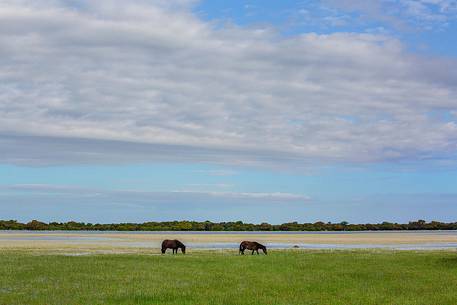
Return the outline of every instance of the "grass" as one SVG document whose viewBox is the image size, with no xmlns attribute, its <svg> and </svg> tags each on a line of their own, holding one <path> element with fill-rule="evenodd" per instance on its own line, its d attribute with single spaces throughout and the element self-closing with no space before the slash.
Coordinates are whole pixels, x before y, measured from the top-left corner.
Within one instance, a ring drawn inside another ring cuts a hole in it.
<svg viewBox="0 0 457 305">
<path fill-rule="evenodd" d="M 9 251 L 0 252 L 0 304 L 44 304 L 48 305 L 57 304 L 119 304 L 216 305 L 247 305 L 251 304 L 272 305 L 302 304 L 343 305 L 363 305 L 380 304 L 403 305 L 407 304 L 426 305 L 453 305 L 457 303 L 457 252 L 420 252 L 368 251 L 271 251 L 268 256 L 237 255 L 233 252 L 196 252 L 185 255 L 168 255 L 124 254 L 77 256 L 48 255 Z"/>
</svg>

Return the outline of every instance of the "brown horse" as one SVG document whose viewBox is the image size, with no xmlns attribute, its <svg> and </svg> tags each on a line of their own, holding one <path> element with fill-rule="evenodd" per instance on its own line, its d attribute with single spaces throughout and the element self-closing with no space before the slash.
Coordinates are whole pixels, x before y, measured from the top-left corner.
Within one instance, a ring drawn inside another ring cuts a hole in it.
<svg viewBox="0 0 457 305">
<path fill-rule="evenodd" d="M 252 255 L 253 255 L 255 251 L 258 255 L 259 253 L 258 249 L 262 249 L 265 255 L 267 255 L 267 250 L 265 246 L 257 242 L 246 241 L 242 241 L 239 248 L 240 255 L 241 254 L 245 255 L 244 254 L 245 249 L 252 250 Z"/>
<path fill-rule="evenodd" d="M 173 254 L 178 253 L 178 249 L 180 248 L 183 254 L 185 254 L 186 246 L 178 240 L 164 240 L 162 243 L 161 251 L 163 255 L 169 247 L 170 248 L 171 248 L 173 252 Z"/>
</svg>

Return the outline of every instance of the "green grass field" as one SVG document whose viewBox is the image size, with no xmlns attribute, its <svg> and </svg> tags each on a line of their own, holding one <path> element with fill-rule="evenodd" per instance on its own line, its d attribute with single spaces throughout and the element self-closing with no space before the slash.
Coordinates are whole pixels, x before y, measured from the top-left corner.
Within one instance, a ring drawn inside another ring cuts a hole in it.
<svg viewBox="0 0 457 305">
<path fill-rule="evenodd" d="M 457 252 L 335 251 L 271 251 L 268 256 L 240 256 L 233 252 L 196 252 L 185 255 L 153 255 L 141 254 L 70 256 L 4 251 L 0 253 L 0 304 L 48 304 L 76 304 L 80 305 L 99 304 L 139 304 L 196 305 L 215 304 L 220 305 L 267 304 L 284 305 L 288 304 L 357 305 L 383 304 L 457 305 Z"/>
</svg>

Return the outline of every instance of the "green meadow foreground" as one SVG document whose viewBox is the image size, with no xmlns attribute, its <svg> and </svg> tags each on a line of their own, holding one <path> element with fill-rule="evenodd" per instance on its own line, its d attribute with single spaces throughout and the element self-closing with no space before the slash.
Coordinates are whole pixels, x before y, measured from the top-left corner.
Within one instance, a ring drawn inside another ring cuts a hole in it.
<svg viewBox="0 0 457 305">
<path fill-rule="evenodd" d="M 219 252 L 199 251 L 184 255 L 114 254 L 75 256 L 48 253 L 4 250 L 0 254 L 0 304 L 69 304 L 137 304 L 198 305 L 213 304 L 217 305 L 268 304 L 315 304 L 330 305 L 334 304 L 355 305 L 385 304 L 457 305 L 457 253 L 449 251 L 420 252 L 406 251 L 376 251 L 372 250 L 354 251 L 271 251 L 268 256 L 240 256 L 234 251 Z"/>
</svg>

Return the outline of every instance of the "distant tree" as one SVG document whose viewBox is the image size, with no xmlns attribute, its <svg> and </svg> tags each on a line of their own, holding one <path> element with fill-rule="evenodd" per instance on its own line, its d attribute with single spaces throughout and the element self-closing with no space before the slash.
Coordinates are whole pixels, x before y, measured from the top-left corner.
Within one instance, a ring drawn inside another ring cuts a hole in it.
<svg viewBox="0 0 457 305">
<path fill-rule="evenodd" d="M 29 222 L 25 225 L 26 229 L 31 230 L 44 230 L 48 229 L 48 225 L 47 224 L 36 220 L 31 220 L 33 221 Z"/>
<path fill-rule="evenodd" d="M 273 228 L 271 224 L 264 222 L 260 224 L 259 229 L 262 231 L 271 231 Z"/>
<path fill-rule="evenodd" d="M 260 224 L 244 223 L 242 221 L 213 223 L 209 221 L 202 222 L 190 221 L 147 222 L 141 223 L 95 224 L 71 221 L 63 223 L 54 222 L 46 223 L 37 220 L 33 220 L 25 224 L 14 220 L 0 220 L 0 230 L 7 230 L 94 230 L 105 231 L 109 230 L 132 231 L 162 231 L 166 230 L 179 231 L 253 231 L 257 230 L 264 231 L 340 231 L 345 230 L 349 231 L 378 230 L 457 230 L 457 222 L 449 223 L 444 223 L 436 221 L 432 221 L 428 223 L 424 220 L 413 221 L 406 224 L 402 224 L 386 222 L 371 224 L 350 224 L 345 221 L 334 224 L 330 222 L 325 223 L 320 221 L 313 223 L 304 223 L 292 222 L 274 225 L 264 222 Z"/>
</svg>

